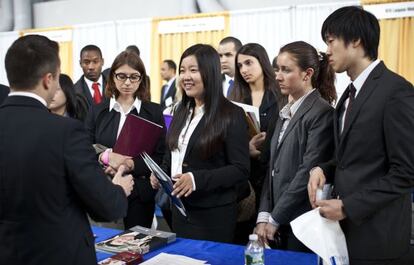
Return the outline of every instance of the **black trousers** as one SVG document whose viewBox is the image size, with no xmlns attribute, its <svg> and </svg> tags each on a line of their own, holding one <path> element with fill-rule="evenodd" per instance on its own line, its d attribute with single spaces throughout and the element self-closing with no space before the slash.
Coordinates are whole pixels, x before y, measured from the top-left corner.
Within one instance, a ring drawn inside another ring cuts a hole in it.
<svg viewBox="0 0 414 265">
<path fill-rule="evenodd" d="M 126 230 L 134 226 L 138 225 L 149 228 L 151 227 L 155 210 L 155 201 L 145 202 L 142 201 L 138 198 L 134 198 L 129 201 L 127 215 L 124 219 L 124 225 Z"/>
<path fill-rule="evenodd" d="M 230 243 L 233 241 L 237 215 L 236 202 L 226 205 L 210 208 L 192 208 L 186 207 L 188 217 L 186 218 L 179 213 L 175 206 L 172 207 L 173 214 L 172 215 L 172 223 L 173 229 L 177 236 L 186 238 L 221 242 Z"/>
</svg>

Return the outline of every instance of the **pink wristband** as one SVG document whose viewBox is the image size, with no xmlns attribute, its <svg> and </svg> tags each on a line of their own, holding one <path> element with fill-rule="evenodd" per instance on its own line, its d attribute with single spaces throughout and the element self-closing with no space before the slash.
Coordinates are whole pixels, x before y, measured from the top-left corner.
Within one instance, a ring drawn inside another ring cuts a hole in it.
<svg viewBox="0 0 414 265">
<path fill-rule="evenodd" d="M 113 150 L 109 149 L 106 149 L 103 153 L 101 157 L 101 162 L 106 166 L 110 165 L 109 164 L 109 153 Z"/>
</svg>

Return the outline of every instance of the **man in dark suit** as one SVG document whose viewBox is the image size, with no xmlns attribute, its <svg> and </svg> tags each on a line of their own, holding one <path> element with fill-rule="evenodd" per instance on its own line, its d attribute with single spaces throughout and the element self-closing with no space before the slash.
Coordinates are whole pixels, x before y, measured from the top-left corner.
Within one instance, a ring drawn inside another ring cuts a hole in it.
<svg viewBox="0 0 414 265">
<path fill-rule="evenodd" d="M 96 156 L 82 123 L 73 119 L 51 114 L 46 107 L 52 100 L 59 84 L 60 62 L 58 55 L 58 44 L 43 36 L 29 35 L 20 38 L 14 42 L 7 52 L 5 59 L 6 71 L 11 88 L 11 92 L 0 109 L 0 257 L 1 263 L 23 265 L 34 264 L 96 264 L 94 241 L 86 213 L 96 220 L 111 221 L 121 218 L 127 214 L 127 196 L 131 193 L 133 182 L 131 174 L 122 178 L 123 166 L 110 183 L 97 161 Z"/>
<path fill-rule="evenodd" d="M 336 145 L 335 155 L 331 161 L 311 170 L 308 188 L 310 200 L 313 206 L 319 206 L 321 215 L 332 220 L 339 220 L 345 235 L 351 264 L 413 264 L 413 261 L 403 261 L 408 252 L 410 242 L 411 210 L 411 192 L 414 185 L 414 90 L 412 85 L 403 78 L 387 69 L 383 62 L 377 59 L 380 30 L 378 20 L 370 13 L 359 7 L 345 7 L 337 10 L 326 19 L 322 27 L 322 36 L 328 46 L 327 53 L 330 63 L 336 72 L 347 72 L 352 82 L 338 102 L 334 115 L 334 133 Z M 334 183 L 336 199 L 315 201 L 316 189 L 322 187 L 326 180 Z"/>
<path fill-rule="evenodd" d="M 1 104 L 5 99 L 8 95 L 10 90 L 8 89 L 10 88 L 4 85 L 0 84 L 0 106 Z"/>
<path fill-rule="evenodd" d="M 176 67 L 177 69 L 175 62 L 172 60 L 164 60 L 161 69 L 161 78 L 167 82 L 162 86 L 161 93 L 160 104 L 163 110 L 164 109 L 172 105 L 174 101 L 176 92 Z"/>
<path fill-rule="evenodd" d="M 241 40 L 231 36 L 229 36 L 222 39 L 219 44 L 217 51 L 219 53 L 221 66 L 221 70 L 223 77 L 223 93 L 225 97 L 229 96 L 233 87 L 234 81 L 236 59 L 235 58 L 238 51 L 242 46 Z"/>
<path fill-rule="evenodd" d="M 80 60 L 79 62 L 84 74 L 80 78 L 74 85 L 75 92 L 84 95 L 87 100 L 89 107 L 93 104 L 98 104 L 103 101 L 106 83 L 106 77 L 102 73 L 102 68 L 104 64 L 104 60 L 100 48 L 94 45 L 88 45 L 83 47 L 80 53 Z"/>
</svg>

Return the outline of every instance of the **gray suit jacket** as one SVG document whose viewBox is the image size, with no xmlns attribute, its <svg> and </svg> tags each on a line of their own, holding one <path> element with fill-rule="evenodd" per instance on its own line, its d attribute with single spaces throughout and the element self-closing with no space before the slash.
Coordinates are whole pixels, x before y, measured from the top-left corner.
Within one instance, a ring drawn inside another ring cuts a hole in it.
<svg viewBox="0 0 414 265">
<path fill-rule="evenodd" d="M 332 156 L 334 147 L 333 130 L 333 108 L 320 96 L 319 92 L 315 90 L 304 100 L 287 127 L 278 147 L 277 142 L 283 122 L 279 116 L 274 131 L 268 131 L 267 137 L 272 137 L 270 148 L 270 158 L 264 183 L 259 212 L 263 211 L 270 212 L 273 218 L 280 224 L 288 224 L 292 220 L 303 213 L 311 209 L 307 193 L 307 185 L 309 177 L 309 171 L 320 162 L 325 160 Z"/>
</svg>

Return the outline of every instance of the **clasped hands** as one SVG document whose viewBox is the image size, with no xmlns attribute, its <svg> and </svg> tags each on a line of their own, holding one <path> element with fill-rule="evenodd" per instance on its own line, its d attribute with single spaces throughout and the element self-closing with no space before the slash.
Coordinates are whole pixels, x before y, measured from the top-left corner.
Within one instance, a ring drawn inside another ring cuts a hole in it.
<svg viewBox="0 0 414 265">
<path fill-rule="evenodd" d="M 278 227 L 270 223 L 269 223 L 262 222 L 257 224 L 254 230 L 254 233 L 258 235 L 259 240 L 265 247 L 265 245 L 269 245 L 269 241 L 276 241 L 275 235 L 278 233 Z"/>
<path fill-rule="evenodd" d="M 105 169 L 105 173 L 111 176 L 114 176 L 121 165 L 124 165 L 126 173 L 127 172 L 131 172 L 134 168 L 134 162 L 130 156 L 125 156 L 114 152 L 110 152 L 109 155 L 109 164 Z"/>
<path fill-rule="evenodd" d="M 128 196 L 131 194 L 134 184 L 134 180 L 132 176 L 133 175 L 127 174 L 129 175 L 124 175 L 125 170 L 125 166 L 124 165 L 120 165 L 118 169 L 112 180 L 112 183 L 116 185 L 118 185 L 122 187 L 127 197 Z"/>
<path fill-rule="evenodd" d="M 188 197 L 193 191 L 193 185 L 191 176 L 188 172 L 183 174 L 178 174 L 172 177 L 172 178 L 175 182 L 173 186 L 173 190 L 171 194 L 172 195 L 177 197 L 178 198 L 183 197 L 181 196 Z M 160 184 L 157 178 L 152 174 L 151 173 L 150 179 L 151 185 L 154 189 L 158 189 L 160 188 Z"/>
</svg>

